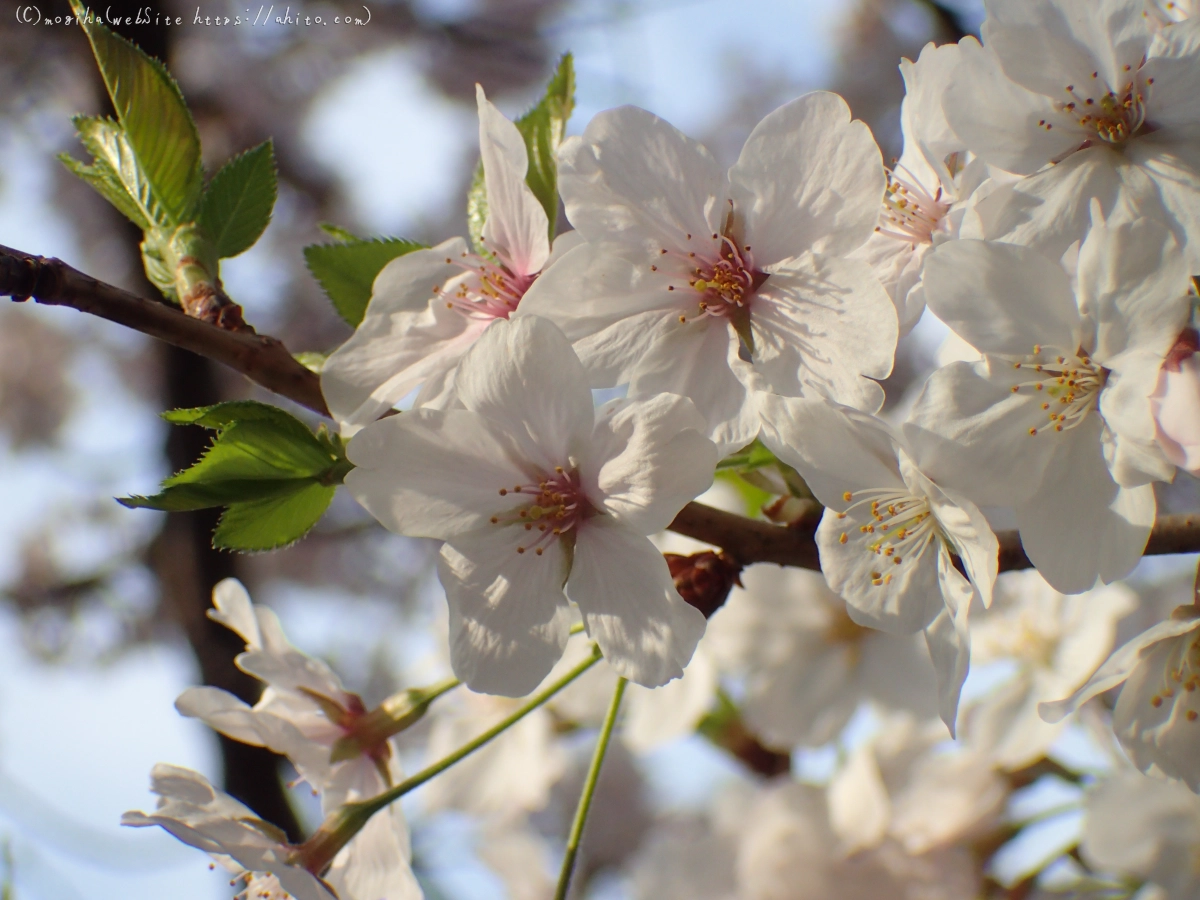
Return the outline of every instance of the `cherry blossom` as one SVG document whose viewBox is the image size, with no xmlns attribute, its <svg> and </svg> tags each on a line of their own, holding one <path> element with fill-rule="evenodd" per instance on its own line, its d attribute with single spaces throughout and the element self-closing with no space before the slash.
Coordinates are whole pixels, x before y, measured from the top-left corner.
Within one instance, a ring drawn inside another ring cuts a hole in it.
<svg viewBox="0 0 1200 900">
<path fill-rule="evenodd" d="M 763 438 L 782 460 L 796 467 L 826 509 L 816 534 L 822 569 L 832 589 L 846 600 L 850 617 L 857 623 L 901 634 L 924 631 L 938 678 L 939 712 L 954 734 L 959 696 L 969 663 L 968 615 L 973 598 L 988 606 L 997 572 L 998 543 L 981 511 L 961 493 L 941 487 L 924 473 L 921 460 L 884 422 L 858 411 L 818 401 L 773 398 L 770 429 Z M 965 573 L 957 568 L 955 558 L 960 559 Z"/>
<path fill-rule="evenodd" d="M 463 238 L 453 238 L 432 248 L 414 251 L 391 261 L 376 278 L 370 304 L 354 335 L 327 359 L 321 373 L 322 390 L 330 410 L 346 435 L 352 434 L 420 387 L 414 404 L 445 403 L 452 384 L 454 368 L 465 352 L 493 321 L 509 318 L 551 258 L 547 215 L 525 180 L 529 159 L 524 139 L 514 124 L 503 116 L 477 86 L 480 145 L 489 210 L 482 234 L 483 254 L 470 253 Z M 554 248 L 559 253 L 575 239 L 569 237 Z"/>
<path fill-rule="evenodd" d="M 707 430 L 724 455 L 750 443 L 759 431 L 760 415 L 755 398 L 766 392 L 821 396 L 874 411 L 883 399 L 877 380 L 890 372 L 897 334 L 895 310 L 865 263 L 847 258 L 874 232 L 885 181 L 879 151 L 865 124 L 852 120 L 846 103 L 833 93 L 810 93 L 773 111 L 754 128 L 734 166 L 724 174 L 708 150 L 656 116 L 631 106 L 597 114 L 580 137 L 566 140 L 559 151 L 559 183 L 568 218 L 586 242 L 570 251 L 530 291 L 520 310 L 554 319 L 574 342 L 596 388 L 628 384 L 631 397 L 668 392 L 690 397 L 707 420 Z"/>
<path fill-rule="evenodd" d="M 152 791 L 160 797 L 155 813 L 127 812 L 122 817 L 122 824 L 135 827 L 160 826 L 183 842 L 209 853 L 236 872 L 232 886 L 241 886 L 236 900 L 365 900 L 375 900 L 367 895 L 334 891 L 333 886 L 318 876 L 329 859 L 306 859 L 300 848 L 288 844 L 285 835 L 275 826 L 257 817 L 253 811 L 228 795 L 215 789 L 201 774 L 179 767 L 158 763 L 151 772 Z"/>
<path fill-rule="evenodd" d="M 1151 396 L 1151 406 L 1155 422 L 1157 441 L 1168 461 L 1194 475 L 1200 475 L 1200 334 L 1190 326 L 1182 331 L 1163 362 L 1154 392 Z"/>
<path fill-rule="evenodd" d="M 1060 592 L 1076 593 L 1127 575 L 1140 557 L 1154 520 L 1156 505 L 1151 480 L 1171 480 L 1174 470 L 1156 441 L 1151 402 L 1160 367 L 1189 313 L 1184 265 L 1171 234 L 1160 224 L 1142 218 L 1131 223 L 1094 226 L 1080 251 L 1075 285 L 1061 266 L 1030 249 L 1011 245 L 963 240 L 937 248 L 926 265 L 926 294 L 930 309 L 983 355 L 982 361 L 953 363 L 932 374 L 918 399 L 904 433 L 929 463 L 932 476 L 986 506 L 1013 506 L 1025 551 L 1046 580 Z"/>
<path fill-rule="evenodd" d="M 1008 202 L 995 204 L 985 215 L 985 237 L 1035 246 L 1049 257 L 1058 257 L 1075 241 L 1082 239 L 1090 226 L 1089 203 L 1095 198 L 1107 215 L 1127 204 L 1135 214 L 1155 215 L 1171 225 L 1194 270 L 1200 257 L 1196 238 L 1200 224 L 1200 159 L 1195 138 L 1200 121 L 1195 101 L 1200 84 L 1200 24 L 1193 20 L 1154 32 L 1142 0 L 987 0 L 982 46 L 972 37 L 959 42 L 962 57 L 945 95 L 944 108 L 951 127 L 970 150 L 997 168 L 1029 176 L 1013 186 Z"/>
<path fill-rule="evenodd" d="M 989 174 L 985 162 L 975 158 L 951 129 L 942 110 L 942 97 L 960 57 L 957 45 L 935 46 L 932 42 L 924 47 L 916 63 L 903 59 L 900 66 L 906 84 L 906 95 L 901 107 L 901 127 L 904 140 L 904 151 L 889 171 L 880 219 L 873 235 L 856 254 L 870 262 L 897 307 L 901 334 L 909 332 L 925 310 L 920 276 L 927 251 L 936 244 L 957 237 L 972 193 Z"/>
<path fill-rule="evenodd" d="M 320 797 L 326 814 L 347 803 L 376 796 L 404 777 L 387 727 L 392 722 L 385 709 L 369 713 L 360 697 L 345 690 L 338 676 L 323 662 L 300 652 L 289 644 L 274 613 L 269 608 L 252 603 L 244 587 L 234 579 L 225 579 L 214 588 L 211 618 L 238 634 L 246 643 L 246 651 L 237 657 L 237 667 L 268 685 L 253 708 L 229 692 L 213 687 L 191 687 L 177 698 L 176 707 L 184 715 L 200 718 L 217 731 L 243 743 L 266 747 L 287 756 Z M 332 863 L 331 878 L 336 874 L 356 898 L 386 895 L 391 900 L 421 897 L 421 892 L 410 868 L 411 852 L 407 825 L 398 803 L 375 815 Z"/>
<path fill-rule="evenodd" d="M 563 653 L 572 616 L 568 598 L 580 608 L 587 631 L 619 674 L 652 687 L 680 676 L 704 629 L 704 617 L 678 597 L 664 559 L 646 537 L 668 525 L 683 505 L 710 485 L 717 455 L 690 400 L 665 393 L 646 400 L 614 401 L 594 410 L 585 371 L 560 330 L 539 317 L 497 322 L 462 360 L 455 382 L 460 409 L 420 409 L 375 423 L 351 440 L 347 454 L 357 467 L 345 480 L 352 493 L 382 524 L 399 533 L 443 540 L 438 572 L 450 606 L 451 660 L 455 673 L 474 690 L 520 697 L 534 688 Z"/>
<path fill-rule="evenodd" d="M 1081 688 L 1065 700 L 1039 705 L 1041 717 L 1053 723 L 1079 708 L 1086 701 L 1118 685 L 1124 684 L 1113 713 L 1113 728 L 1124 749 L 1141 772 L 1152 771 L 1183 780 L 1195 792 L 1200 793 L 1200 758 L 1194 750 L 1200 731 L 1200 606 L 1178 606 L 1169 619 L 1156 625 L 1114 652 Z"/>
</svg>

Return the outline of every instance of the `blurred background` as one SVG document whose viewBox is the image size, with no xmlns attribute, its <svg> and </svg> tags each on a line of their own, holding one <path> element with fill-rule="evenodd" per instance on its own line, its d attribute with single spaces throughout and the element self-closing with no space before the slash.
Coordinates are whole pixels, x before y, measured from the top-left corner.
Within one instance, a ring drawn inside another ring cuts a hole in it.
<svg viewBox="0 0 1200 900">
<path fill-rule="evenodd" d="M 314 814 L 272 755 L 218 739 L 171 707 L 176 694 L 190 683 L 216 684 L 254 700 L 254 685 L 231 666 L 238 641 L 204 619 L 212 584 L 232 574 L 278 611 L 293 642 L 330 662 L 370 703 L 433 672 L 444 604 L 432 573 L 433 547 L 387 534 L 341 495 L 317 531 L 289 550 L 248 558 L 216 552 L 208 544 L 215 516 L 126 511 L 112 497 L 153 491 L 164 476 L 191 463 L 207 444 L 201 429 L 168 429 L 159 411 L 254 395 L 248 383 L 206 362 L 72 310 L 5 303 L 0 309 L 0 878 L 12 897 L 51 900 L 214 900 L 231 892 L 203 857 L 159 833 L 120 831 L 121 811 L 149 806 L 148 769 L 159 760 L 197 768 L 295 835 Z M 222 266 L 226 287 L 258 330 L 281 337 L 292 351 L 329 351 L 349 334 L 303 265 L 302 246 L 323 239 L 316 224 L 329 221 L 363 234 L 396 235 L 433 243 L 465 231 L 464 198 L 477 158 L 474 83 L 513 117 L 534 102 L 561 52 L 574 52 L 579 92 L 572 133 L 602 109 L 625 103 L 643 105 L 702 141 L 729 165 L 752 126 L 773 107 L 811 88 L 836 89 L 872 128 L 888 159 L 899 154 L 900 58 L 978 29 L 981 2 L 913 0 L 407 0 L 332 0 L 290 4 L 293 16 L 369 15 L 363 26 L 203 26 L 194 17 L 255 14 L 235 0 L 101 0 L 111 15 L 183 15 L 182 26 L 132 25 L 118 30 L 169 64 L 198 122 L 209 172 L 235 153 L 273 137 L 280 166 L 280 196 L 271 226 L 255 248 Z M 104 281 L 153 297 L 140 271 L 136 231 L 54 159 L 60 151 L 82 156 L 69 117 L 108 111 L 86 40 L 76 26 L 16 24 L 8 12 L 0 22 L 0 244 L 61 259 Z M 630 764 L 617 798 L 618 839 L 590 870 L 592 896 L 628 897 L 618 872 L 658 807 L 700 802 L 722 778 L 739 777 L 732 759 L 694 737 Z M 471 817 L 423 809 L 418 798 L 411 808 L 417 863 L 432 898 L 527 896 L 482 860 Z M 934 339 L 906 343 L 888 388 L 890 399 L 932 366 Z M 67 14 L 67 0 L 39 0 L 43 19 Z M 553 837 L 566 819 L 550 815 L 538 827 Z"/>
</svg>

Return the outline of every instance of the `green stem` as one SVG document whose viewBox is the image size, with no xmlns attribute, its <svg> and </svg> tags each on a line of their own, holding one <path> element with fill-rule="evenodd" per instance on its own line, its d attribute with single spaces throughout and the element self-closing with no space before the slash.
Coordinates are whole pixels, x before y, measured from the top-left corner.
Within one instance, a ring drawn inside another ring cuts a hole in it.
<svg viewBox="0 0 1200 900">
<path fill-rule="evenodd" d="M 600 732 L 598 742 L 586 778 L 569 836 L 554 900 L 566 900 L 582 836 L 599 776 L 600 770 L 606 754 L 627 682 L 626 678 L 618 678 L 616 688 Z"/>
</svg>

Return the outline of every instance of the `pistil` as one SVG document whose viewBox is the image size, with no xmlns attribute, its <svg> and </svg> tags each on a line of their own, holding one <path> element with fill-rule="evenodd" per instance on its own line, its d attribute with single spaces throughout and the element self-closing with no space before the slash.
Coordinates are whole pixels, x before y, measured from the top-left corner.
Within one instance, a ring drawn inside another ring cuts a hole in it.
<svg viewBox="0 0 1200 900">
<path fill-rule="evenodd" d="M 1035 344 L 1033 356 L 1013 363 L 1014 369 L 1034 372 L 1035 378 L 1011 386 L 1012 393 L 1039 393 L 1043 395 L 1041 409 L 1048 414 L 1050 425 L 1041 429 L 1035 426 L 1029 428 L 1028 432 L 1032 437 L 1044 431 L 1064 432 L 1080 425 L 1092 411 L 1098 408 L 1099 396 L 1107 381 L 1108 370 L 1097 364 L 1085 353 L 1079 351 L 1070 358 L 1060 355 L 1049 361 L 1040 361 L 1043 348 Z"/>
</svg>

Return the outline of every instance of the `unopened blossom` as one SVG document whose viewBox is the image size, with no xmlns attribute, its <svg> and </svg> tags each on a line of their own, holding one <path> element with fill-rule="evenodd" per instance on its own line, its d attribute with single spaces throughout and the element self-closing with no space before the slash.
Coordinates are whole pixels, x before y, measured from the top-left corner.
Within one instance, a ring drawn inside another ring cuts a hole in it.
<svg viewBox="0 0 1200 900">
<path fill-rule="evenodd" d="M 821 396 L 873 411 L 883 402 L 877 379 L 890 373 L 897 335 L 895 310 L 867 264 L 848 257 L 870 237 L 877 221 L 886 178 L 872 134 L 836 94 L 817 92 L 800 97 L 769 114 L 751 133 L 736 164 L 725 174 L 707 149 L 650 112 L 627 106 L 597 114 L 580 137 L 565 140 L 559 151 L 559 186 L 570 222 L 586 242 L 565 254 L 531 290 L 521 311 L 553 318 L 573 341 L 595 388 L 629 384 L 630 397 L 669 392 L 692 398 L 723 455 L 749 444 L 759 432 L 761 416 L 756 399 L 769 392 L 792 396 Z"/>
<path fill-rule="evenodd" d="M 159 763 L 151 772 L 152 791 L 160 797 L 154 813 L 131 811 L 122 816 L 122 825 L 137 827 L 160 826 L 183 842 L 209 853 L 236 873 L 231 886 L 240 887 L 235 900 L 369 900 L 378 900 L 373 896 L 344 892 L 320 876 L 330 860 L 306 857 L 301 848 L 288 844 L 286 837 L 276 826 L 261 819 L 245 805 L 215 788 L 199 772 Z"/>
<path fill-rule="evenodd" d="M 1194 103 L 1200 84 L 1200 24 L 1194 19 L 1156 31 L 1143 0 L 1040 0 L 1036 2 L 986 0 L 987 18 L 982 27 L 983 45 L 970 36 L 959 42 L 961 57 L 943 101 L 947 120 L 968 149 L 995 167 L 1029 177 L 1012 186 L 1012 197 L 998 209 L 984 211 L 985 237 L 1035 246 L 1055 259 L 1090 228 L 1089 202 L 1098 200 L 1106 216 L 1125 204 L 1136 213 L 1166 217 L 1195 269 L 1200 257 L 1200 148 L 1196 141 L 1200 111 Z"/>
<path fill-rule="evenodd" d="M 830 824 L 848 852 L 879 846 L 888 838 L 897 842 L 911 855 L 962 845 L 989 832 L 999 823 L 1009 792 L 1008 785 L 986 754 L 969 747 L 944 748 L 944 730 L 934 721 L 920 724 L 905 712 L 884 717 L 881 729 L 853 750 L 831 780 L 827 794 Z"/>
<path fill-rule="evenodd" d="M 921 274 L 926 253 L 934 245 L 957 237 L 971 195 L 988 174 L 987 165 L 972 155 L 946 122 L 941 101 L 960 56 L 958 45 L 926 45 L 915 63 L 903 58 L 900 65 L 907 92 L 901 107 L 901 128 L 904 142 L 902 155 L 890 166 L 879 222 L 872 236 L 857 254 L 870 262 L 895 304 L 902 335 L 912 329 L 924 310 Z"/>
<path fill-rule="evenodd" d="M 1084 860 L 1095 869 L 1146 882 L 1146 888 L 1136 896 L 1166 900 L 1191 900 L 1200 895 L 1200 870 L 1195 863 L 1200 856 L 1200 799 L 1180 785 L 1153 778 L 1125 769 L 1103 778 L 1087 790 L 1084 799 L 1083 835 L 1080 847 Z"/>
<path fill-rule="evenodd" d="M 1193 791 L 1200 793 L 1200 755 L 1195 751 L 1200 738 L 1200 606 L 1178 606 L 1169 619 L 1153 627 L 1114 652 L 1082 687 L 1067 699 L 1040 705 L 1039 710 L 1044 719 L 1055 723 L 1093 697 L 1123 684 L 1113 715 L 1113 729 L 1130 759 L 1143 773 L 1152 771 L 1184 781 Z"/>
<path fill-rule="evenodd" d="M 387 726 L 391 723 L 384 710 L 368 711 L 360 697 L 345 690 L 338 676 L 324 663 L 291 647 L 272 609 L 252 603 L 244 587 L 234 579 L 225 579 L 214 588 L 211 618 L 238 634 L 246 643 L 246 650 L 235 659 L 239 668 L 267 685 L 260 699 L 253 707 L 227 691 L 208 686 L 188 688 L 177 698 L 176 707 L 184 715 L 198 718 L 219 732 L 243 743 L 266 747 L 289 758 L 302 777 L 320 794 L 323 811 L 327 814 L 347 803 L 372 798 L 398 783 L 403 776 Z M 411 851 L 407 825 L 399 804 L 393 804 L 370 819 L 356 838 L 331 863 L 352 896 L 364 899 L 384 894 L 390 900 L 404 900 L 423 896 L 410 867 Z"/>
<path fill-rule="evenodd" d="M 1160 224 L 1141 218 L 1131 223 L 1094 225 L 1080 251 L 1075 284 L 1061 266 L 1031 249 L 1012 245 L 962 240 L 935 249 L 926 265 L 925 288 L 930 309 L 983 355 L 982 361 L 954 363 L 935 372 L 927 382 L 904 430 L 939 482 L 963 492 L 979 504 L 1014 508 L 1024 550 L 1048 583 L 1063 593 L 1076 593 L 1126 576 L 1140 558 L 1156 514 L 1153 480 L 1170 480 L 1175 470 L 1156 441 L 1151 402 L 1160 367 L 1189 313 L 1184 263 L 1170 233 Z"/>
<path fill-rule="evenodd" d="M 964 730 L 967 742 L 989 756 L 997 764 L 1011 770 L 1021 769 L 1043 757 L 1064 729 L 1065 723 L 1049 724 L 1037 714 L 1038 703 L 1068 695 L 1085 682 L 1113 649 L 1118 621 L 1137 607 L 1137 596 L 1123 584 L 1107 585 L 1077 596 L 1065 596 L 1051 588 L 1035 569 L 1000 574 L 992 608 L 974 622 L 972 630 L 972 656 L 978 663 L 1015 662 L 1013 675 L 974 705 L 965 716 Z"/>
<path fill-rule="evenodd" d="M 463 238 L 452 238 L 432 248 L 414 251 L 391 261 L 377 276 L 368 308 L 354 335 L 327 359 L 321 373 L 321 387 L 330 410 L 347 436 L 369 423 L 420 387 L 414 404 L 443 403 L 452 385 L 454 368 L 463 355 L 493 321 L 509 318 L 551 257 L 547 214 L 525 180 L 528 164 L 528 152 L 520 131 L 491 104 L 477 85 L 480 146 L 488 204 L 482 239 L 484 254 L 470 253 Z"/>
<path fill-rule="evenodd" d="M 959 695 L 968 670 L 970 650 L 968 616 L 973 598 L 989 605 L 998 565 L 998 543 L 981 511 L 961 493 L 940 486 L 924 473 L 923 462 L 884 422 L 862 412 L 818 401 L 773 398 L 771 428 L 763 437 L 777 456 L 797 469 L 826 509 L 815 535 L 823 571 L 831 589 L 845 599 L 850 618 L 859 624 L 899 634 L 924 632 L 937 675 L 940 714 L 952 733 L 955 729 Z M 956 566 L 956 556 L 966 573 Z"/>
<path fill-rule="evenodd" d="M 1154 392 L 1151 396 L 1151 406 L 1155 422 L 1157 440 L 1169 462 L 1195 475 L 1200 475 L 1200 335 L 1190 325 L 1181 332 L 1162 364 Z"/>
<path fill-rule="evenodd" d="M 926 650 L 915 637 L 889 634 L 856 624 L 848 615 L 845 601 L 830 590 L 821 574 L 801 569 L 754 566 L 743 572 L 744 589 L 736 590 L 729 603 L 712 618 L 704 643 L 711 646 L 723 671 L 745 678 L 745 694 L 740 705 L 743 716 L 755 734 L 771 747 L 820 746 L 834 739 L 865 701 L 886 709 L 909 709 L 923 716 L 936 714 L 936 683 Z"/>
<path fill-rule="evenodd" d="M 572 619 L 568 599 L 579 607 L 586 630 L 618 673 L 648 687 L 680 676 L 704 630 L 705 618 L 678 596 L 665 561 L 646 536 L 667 527 L 682 506 L 710 485 L 718 455 L 703 433 L 704 422 L 688 399 L 664 393 L 645 400 L 613 401 L 595 410 L 585 371 L 562 333 L 547 320 L 530 316 L 496 323 L 464 357 L 456 377 L 457 409 L 419 409 L 375 423 L 351 440 L 347 454 L 357 467 L 345 480 L 355 498 L 389 529 L 403 534 L 444 540 L 437 571 L 449 601 L 451 662 L 456 674 L 474 690 L 520 697 L 534 688 L 563 653 Z"/>
<path fill-rule="evenodd" d="M 793 782 L 766 789 L 748 811 L 742 831 L 737 861 L 738 897 L 744 900 L 864 900 L 971 900 L 978 896 L 979 885 L 974 862 L 966 848 L 955 847 L 918 854 L 909 853 L 897 842 L 889 839 L 872 848 L 848 854 L 830 824 L 825 793 L 811 786 Z"/>
</svg>

